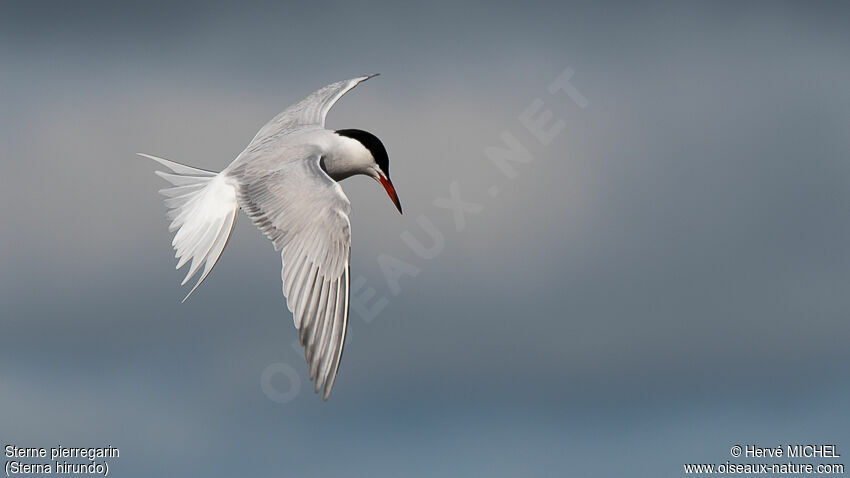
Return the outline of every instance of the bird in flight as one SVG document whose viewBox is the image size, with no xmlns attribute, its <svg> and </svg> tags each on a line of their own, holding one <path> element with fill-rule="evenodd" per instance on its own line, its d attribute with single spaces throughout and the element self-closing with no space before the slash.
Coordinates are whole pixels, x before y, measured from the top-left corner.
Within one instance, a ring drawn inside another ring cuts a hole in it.
<svg viewBox="0 0 850 478">
<path fill-rule="evenodd" d="M 228 242 L 240 208 L 272 242 L 282 259 L 283 294 L 293 317 L 317 393 L 324 385 L 323 400 L 327 400 L 337 375 L 345 340 L 349 312 L 350 258 L 350 203 L 338 182 L 355 174 L 367 175 L 380 182 L 399 211 L 401 206 L 389 174 L 389 160 L 384 144 L 372 134 L 358 129 L 327 130 L 324 125 L 327 113 L 342 96 L 360 83 L 377 75 L 370 75 L 333 83 L 318 90 L 283 111 L 262 127 L 253 139 L 228 167 L 218 173 L 190 167 L 155 156 L 139 153 L 169 169 L 155 173 L 173 185 L 159 192 L 164 195 L 170 222 L 169 231 L 175 233 L 172 243 L 178 260 L 177 269 L 191 263 L 182 286 L 200 271 L 200 278 L 183 301 L 191 295 L 210 273 Z"/>
</svg>

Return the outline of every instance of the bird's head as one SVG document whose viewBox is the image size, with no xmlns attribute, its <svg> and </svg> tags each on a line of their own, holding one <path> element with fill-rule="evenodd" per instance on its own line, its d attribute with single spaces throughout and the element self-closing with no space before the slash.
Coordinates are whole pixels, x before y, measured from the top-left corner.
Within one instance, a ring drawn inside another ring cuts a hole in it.
<svg viewBox="0 0 850 478">
<path fill-rule="evenodd" d="M 370 156 L 368 163 L 362 173 L 370 176 L 382 184 L 390 198 L 401 214 L 402 208 L 399 199 L 389 175 L 389 160 L 387 152 L 383 144 L 377 137 L 370 133 L 362 130 L 354 129 L 335 130 L 336 134 L 356 140 L 367 150 Z"/>
</svg>

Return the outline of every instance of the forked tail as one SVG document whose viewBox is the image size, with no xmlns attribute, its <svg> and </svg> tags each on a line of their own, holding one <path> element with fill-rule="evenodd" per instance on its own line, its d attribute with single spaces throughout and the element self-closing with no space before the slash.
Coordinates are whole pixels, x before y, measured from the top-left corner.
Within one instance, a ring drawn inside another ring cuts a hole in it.
<svg viewBox="0 0 850 478">
<path fill-rule="evenodd" d="M 236 197 L 236 189 L 220 174 L 190 167 L 161 158 L 141 153 L 139 155 L 153 160 L 170 169 L 173 173 L 158 171 L 155 173 L 175 186 L 158 191 L 168 198 L 164 201 L 168 208 L 169 232 L 177 231 L 172 242 L 178 261 L 176 268 L 179 269 L 191 259 L 191 264 L 187 275 L 180 285 L 185 285 L 198 271 L 203 264 L 203 270 L 198 281 L 183 301 L 193 293 L 209 274 L 223 251 L 233 229 L 239 208 Z"/>
</svg>

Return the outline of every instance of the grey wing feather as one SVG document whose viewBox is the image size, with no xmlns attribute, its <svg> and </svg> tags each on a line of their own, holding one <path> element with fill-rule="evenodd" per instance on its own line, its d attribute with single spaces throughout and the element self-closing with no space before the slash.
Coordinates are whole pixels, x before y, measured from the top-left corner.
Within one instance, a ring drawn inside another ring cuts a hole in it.
<svg viewBox="0 0 850 478">
<path fill-rule="evenodd" d="M 250 163 L 234 170 L 229 174 L 240 183 L 238 193 L 239 203 L 243 210 L 281 253 L 283 292 L 299 335 L 317 392 L 324 385 L 323 399 L 327 399 L 332 389 L 341 359 L 348 319 L 350 238 L 350 204 L 339 185 L 321 170 L 318 155 L 312 155 L 306 159 L 280 163 L 277 169 L 251 167 Z"/>
<path fill-rule="evenodd" d="M 367 76 L 359 77 L 334 83 L 317 90 L 302 100 L 283 111 L 262 127 L 254 137 L 247 149 L 254 149 L 285 134 L 303 127 L 315 126 L 324 127 L 326 117 L 328 112 L 341 97 L 361 82 L 378 75 L 373 74 Z"/>
</svg>

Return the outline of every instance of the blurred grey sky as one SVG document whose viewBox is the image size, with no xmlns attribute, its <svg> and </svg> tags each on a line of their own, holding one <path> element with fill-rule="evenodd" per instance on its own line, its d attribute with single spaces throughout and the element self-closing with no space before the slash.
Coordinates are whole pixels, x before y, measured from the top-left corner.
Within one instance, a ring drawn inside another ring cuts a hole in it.
<svg viewBox="0 0 850 478">
<path fill-rule="evenodd" d="M 781 3 L 581 3 L 433 2 L 418 5 L 374 2 L 250 3 L 9 2 L 0 7 L 0 268 L 0 441 L 28 446 L 118 446 L 123 457 L 114 464 L 118 476 L 426 476 L 487 475 L 670 476 L 686 462 L 725 462 L 732 444 L 837 443 L 849 447 L 850 283 L 850 56 L 846 6 Z M 333 108 L 328 127 L 371 130 L 386 143 L 405 215 L 400 217 L 374 181 L 356 177 L 342 183 L 353 204 L 353 268 L 389 305 L 370 323 L 354 314 L 341 371 L 329 403 L 312 394 L 279 283 L 279 257 L 244 216 L 216 270 L 186 305 L 180 287 L 153 164 L 133 155 L 138 150 L 211 170 L 226 167 L 265 122 L 289 104 L 327 83 L 375 71 L 382 75 L 360 86 Z M 274 403 L 261 389 L 261 373 L 273 363 L 286 363 L 299 373 L 301 391 L 291 403 Z M 535 158 L 508 179 L 486 158 L 486 148 L 502 145 L 501 133 L 512 133 Z M 543 146 L 523 127 L 518 117 L 537 98 L 565 127 L 552 143 Z M 400 237 L 405 230 L 427 242 L 417 217 L 426 216 L 445 238 L 444 250 L 433 259 L 420 259 Z M 484 206 L 457 232 L 451 211 L 435 206 L 454 182 L 465 200 Z M 418 272 L 391 289 L 378 266 L 381 253 L 407 263 Z M 575 71 L 571 82 L 589 102 L 585 108 L 546 87 L 568 67 Z"/>
</svg>

